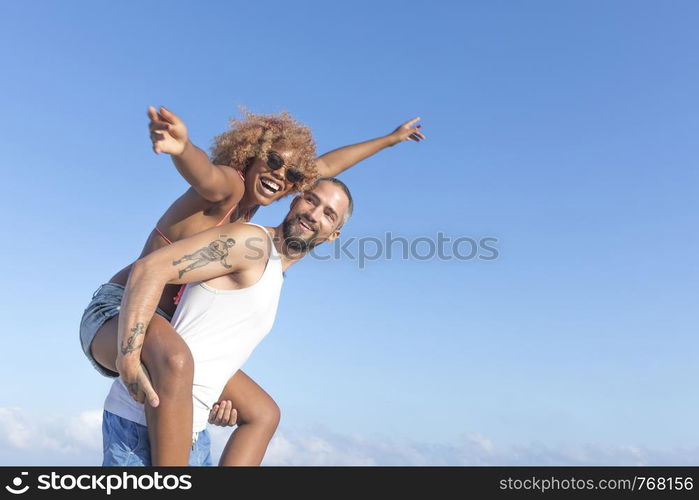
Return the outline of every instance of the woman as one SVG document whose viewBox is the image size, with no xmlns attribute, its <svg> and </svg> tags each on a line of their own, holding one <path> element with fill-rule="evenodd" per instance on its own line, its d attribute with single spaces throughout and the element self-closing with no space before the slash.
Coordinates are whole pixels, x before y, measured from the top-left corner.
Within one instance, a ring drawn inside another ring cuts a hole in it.
<svg viewBox="0 0 699 500">
<path fill-rule="evenodd" d="M 384 148 L 405 140 L 419 141 L 424 137 L 414 125 L 418 119 L 406 122 L 389 135 L 335 150 L 315 159 L 315 148 L 310 130 L 291 118 L 290 114 L 262 115 L 247 113 L 244 120 L 234 120 L 230 129 L 214 139 L 213 160 L 189 142 L 185 125 L 176 115 L 162 107 L 157 112 L 152 106 L 149 110 L 151 136 L 154 152 L 170 154 L 178 170 L 191 186 L 163 215 L 147 240 L 140 258 L 170 243 L 224 223 L 250 219 L 259 206 L 269 204 L 292 192 L 302 190 L 318 176 L 334 176 Z M 146 413 L 153 465 L 186 465 L 191 447 L 193 365 L 190 350 L 169 324 L 178 296 L 178 287 L 169 287 L 162 296 L 157 314 L 143 334 L 140 360 L 126 355 L 133 346 L 119 344 L 117 329 L 119 305 L 130 270 L 128 265 L 97 290 L 81 321 L 81 343 L 85 353 L 99 372 L 110 377 L 120 376 L 126 384 L 139 383 L 142 389 L 133 394 L 143 402 L 147 395 Z M 237 428 L 229 440 L 220 461 L 221 465 L 259 464 L 279 422 L 279 409 L 270 396 L 242 371 L 238 371 L 227 384 L 220 398 L 222 402 L 212 413 L 212 419 L 219 424 L 231 423 L 236 417 L 231 408 L 237 409 Z"/>
</svg>

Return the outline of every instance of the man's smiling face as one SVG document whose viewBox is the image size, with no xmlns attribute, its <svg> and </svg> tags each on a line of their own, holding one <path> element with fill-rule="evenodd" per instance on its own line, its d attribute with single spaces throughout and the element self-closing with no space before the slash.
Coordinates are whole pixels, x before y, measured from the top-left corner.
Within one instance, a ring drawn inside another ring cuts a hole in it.
<svg viewBox="0 0 699 500">
<path fill-rule="evenodd" d="M 295 250 L 305 252 L 326 241 L 332 241 L 339 236 L 341 226 L 344 222 L 349 209 L 349 199 L 341 187 L 330 181 L 320 180 L 313 188 L 302 193 L 292 201 L 291 208 L 282 225 L 283 236 L 289 246 Z"/>
</svg>

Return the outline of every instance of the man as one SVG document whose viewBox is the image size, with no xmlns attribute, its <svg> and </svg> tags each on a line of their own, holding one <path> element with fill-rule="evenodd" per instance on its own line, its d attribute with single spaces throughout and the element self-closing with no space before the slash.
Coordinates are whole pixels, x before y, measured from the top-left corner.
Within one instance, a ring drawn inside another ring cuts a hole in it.
<svg viewBox="0 0 699 500">
<path fill-rule="evenodd" d="M 215 138 L 211 159 L 189 141 L 186 127 L 179 117 L 162 107 L 159 111 L 149 108 L 151 137 L 154 151 L 170 154 L 177 169 L 191 187 L 164 212 L 146 240 L 140 258 L 168 244 L 227 222 L 248 221 L 259 206 L 266 206 L 292 192 L 298 192 L 310 186 L 317 177 L 332 177 L 383 149 L 407 140 L 419 141 L 425 138 L 415 125 L 419 118 L 406 122 L 387 135 L 337 149 L 316 158 L 310 130 L 285 113 L 258 115 L 245 112 L 245 120 L 233 120 L 230 128 Z M 141 358 L 157 391 L 162 397 L 146 406 L 146 413 L 153 465 L 186 465 L 190 454 L 192 417 L 191 411 L 193 362 L 189 350 L 170 322 L 183 287 L 168 285 L 162 297 L 157 314 L 150 321 L 141 353 Z M 229 425 L 238 423 L 222 456 L 224 465 L 259 465 L 279 422 L 280 410 L 270 395 L 242 370 L 238 370 L 230 379 L 220 396 L 221 402 L 212 423 L 221 424 L 220 417 Z M 131 269 L 129 264 L 96 290 L 86 308 L 80 322 L 80 341 L 84 354 L 99 373 L 108 377 L 119 377 L 116 366 L 119 314 L 124 291 Z M 136 377 L 137 373 L 122 372 L 122 378 Z M 210 249 L 216 253 L 225 250 L 222 246 Z"/>
<path fill-rule="evenodd" d="M 124 294 L 118 328 L 119 352 L 117 367 L 120 373 L 138 374 L 115 380 L 105 403 L 103 426 L 104 465 L 150 465 L 150 454 L 143 402 L 158 399 L 140 357 L 144 337 L 165 285 L 189 283 L 173 319 L 173 326 L 187 343 L 196 367 L 193 382 L 194 426 L 195 439 L 190 457 L 190 465 L 210 465 L 209 441 L 205 429 L 209 413 L 229 378 L 239 369 L 273 325 L 284 271 L 320 243 L 335 240 L 354 209 L 351 194 L 342 182 L 333 178 L 322 178 L 309 190 L 293 199 L 290 210 L 282 223 L 273 229 L 250 224 L 229 224 L 208 230 L 155 251 L 134 264 Z"/>
</svg>

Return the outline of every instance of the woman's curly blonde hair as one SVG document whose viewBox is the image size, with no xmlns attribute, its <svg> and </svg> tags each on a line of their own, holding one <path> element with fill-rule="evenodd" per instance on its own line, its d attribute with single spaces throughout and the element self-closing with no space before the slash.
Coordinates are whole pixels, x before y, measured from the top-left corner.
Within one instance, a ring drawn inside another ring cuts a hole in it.
<svg viewBox="0 0 699 500">
<path fill-rule="evenodd" d="M 233 117 L 230 121 L 230 129 L 215 137 L 211 149 L 213 163 L 220 165 L 227 165 L 243 171 L 255 157 L 266 159 L 272 144 L 280 144 L 295 151 L 297 157 L 294 166 L 304 174 L 304 179 L 292 186 L 292 191 L 301 191 L 310 187 L 318 176 L 316 165 L 316 148 L 310 129 L 292 118 L 290 114 L 286 111 L 274 114 L 254 114 L 241 107 L 244 119 L 240 120 Z"/>
</svg>

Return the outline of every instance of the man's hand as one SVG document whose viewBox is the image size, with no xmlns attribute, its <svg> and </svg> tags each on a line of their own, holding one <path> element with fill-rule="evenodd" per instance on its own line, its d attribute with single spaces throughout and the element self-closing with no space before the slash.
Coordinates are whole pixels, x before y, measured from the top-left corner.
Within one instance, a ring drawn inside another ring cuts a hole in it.
<svg viewBox="0 0 699 500">
<path fill-rule="evenodd" d="M 176 156 L 182 154 L 188 142 L 187 128 L 179 117 L 162 106 L 161 106 L 158 112 L 152 105 L 148 109 L 150 137 L 153 145 L 153 151 L 157 154 L 164 153 Z"/>
<path fill-rule="evenodd" d="M 237 422 L 237 410 L 232 407 L 232 402 L 227 400 L 226 401 L 216 402 L 213 406 L 208 419 L 209 423 L 219 426 L 234 426 Z"/>
<path fill-rule="evenodd" d="M 117 367 L 121 378 L 133 399 L 138 402 L 143 404 L 147 400 L 152 407 L 157 407 L 159 404 L 159 399 L 151 383 L 149 376 L 145 367 L 139 360 L 137 365 L 122 363 L 117 362 Z"/>
<path fill-rule="evenodd" d="M 420 119 L 420 117 L 416 117 L 404 123 L 395 129 L 389 136 L 392 140 L 391 146 L 407 140 L 418 142 L 425 139 L 425 137 L 420 131 L 421 125 L 414 126 Z"/>
</svg>

